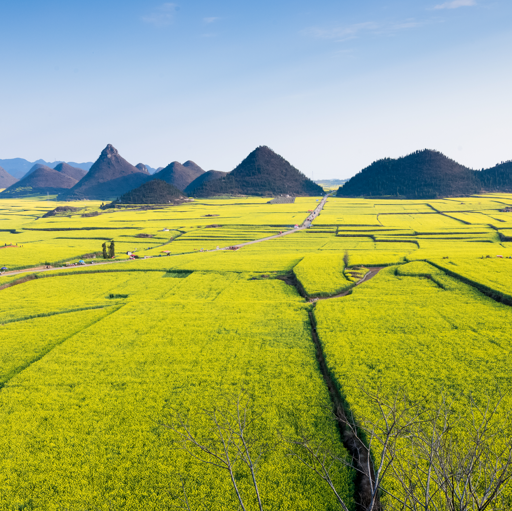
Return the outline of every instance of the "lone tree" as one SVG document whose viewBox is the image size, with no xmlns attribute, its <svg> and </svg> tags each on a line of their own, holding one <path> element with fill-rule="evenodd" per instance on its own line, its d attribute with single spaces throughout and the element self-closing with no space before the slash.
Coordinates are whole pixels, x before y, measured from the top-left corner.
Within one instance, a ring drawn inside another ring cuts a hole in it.
<svg viewBox="0 0 512 511">
<path fill-rule="evenodd" d="M 107 248 L 107 244 L 105 241 L 102 245 L 103 253 L 103 258 L 106 259 L 108 258 Z"/>
<path fill-rule="evenodd" d="M 262 417 L 262 412 L 255 409 L 252 397 L 243 389 L 238 395 L 221 395 L 212 408 L 202 408 L 192 413 L 171 408 L 166 417 L 158 424 L 173 433 L 175 444 L 192 458 L 201 464 L 215 467 L 225 474 L 232 488 L 236 507 L 243 511 L 256 508 L 260 511 L 264 511 L 264 505 L 257 478 L 258 469 L 264 457 L 274 447 L 261 439 L 254 426 Z M 243 495 L 239 486 L 239 479 L 243 471 L 251 481 L 252 491 L 250 495 Z M 184 480 L 180 476 L 183 508 L 192 511 Z M 203 428 L 198 428 L 196 424 L 201 424 Z"/>
<path fill-rule="evenodd" d="M 343 258 L 344 266 L 346 268 L 350 267 L 349 266 L 349 255 L 348 251 L 345 251 Z"/>
<path fill-rule="evenodd" d="M 113 240 L 112 240 L 110 244 L 109 251 L 109 256 L 110 258 L 114 258 L 115 256 L 115 244 Z"/>
</svg>

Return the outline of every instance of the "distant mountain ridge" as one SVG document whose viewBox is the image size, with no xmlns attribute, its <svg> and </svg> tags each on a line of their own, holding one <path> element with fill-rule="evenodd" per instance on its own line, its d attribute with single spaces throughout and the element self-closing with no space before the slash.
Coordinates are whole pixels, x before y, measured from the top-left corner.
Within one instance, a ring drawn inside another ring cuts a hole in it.
<svg viewBox="0 0 512 511">
<path fill-rule="evenodd" d="M 314 182 L 320 186 L 329 187 L 339 186 L 342 185 L 348 181 L 350 179 L 330 179 L 316 180 L 315 178 Z"/>
<path fill-rule="evenodd" d="M 153 175 L 152 178 L 164 181 L 172 185 L 183 192 L 187 186 L 200 176 L 206 172 L 203 169 L 190 160 L 182 164 L 176 161 L 171 163 L 163 169 Z"/>
<path fill-rule="evenodd" d="M 149 170 L 147 171 L 151 174 L 153 174 L 157 172 L 163 168 L 163 167 L 156 168 L 156 169 L 146 164 L 142 164 Z"/>
<path fill-rule="evenodd" d="M 282 194 L 309 196 L 318 196 L 324 193 L 321 187 L 308 178 L 286 160 L 266 146 L 260 146 L 253 151 L 232 171 L 223 177 L 205 182 L 194 191 L 194 196 L 203 197 L 219 195 L 252 195 L 267 196 Z"/>
<path fill-rule="evenodd" d="M 109 143 L 94 164 L 72 164 L 58 161 L 54 168 L 42 160 L 32 163 L 22 159 L 0 160 L 23 170 L 24 174 L 20 180 L 0 164 L 0 188 L 6 188 L 1 197 L 25 196 L 31 194 L 58 193 L 61 200 L 93 199 L 100 200 L 112 200 L 153 180 L 161 180 L 173 186 L 181 192 L 199 197 L 226 195 L 255 195 L 259 196 L 280 195 L 298 196 L 323 194 L 323 189 L 317 185 L 332 186 L 344 180 L 322 180 L 312 181 L 283 158 L 266 146 L 260 146 L 253 151 L 231 172 L 205 171 L 191 160 L 182 163 L 175 161 L 151 174 L 154 169 L 142 162 L 134 166 L 121 157 L 116 149 Z M 497 192 L 512 193 L 512 161 L 502 162 L 489 169 L 474 170 L 464 166 L 437 151 L 425 149 L 399 158 L 384 158 L 373 163 L 354 176 L 338 189 L 337 197 L 393 197 L 413 199 L 428 199 L 446 197 L 466 196 L 478 193 Z M 154 193 L 157 188 L 142 190 L 146 194 Z M 78 165 L 90 167 L 89 173 Z"/>
<path fill-rule="evenodd" d="M 63 162 L 52 168 L 44 164 L 38 163 L 34 164 L 32 168 L 22 177 L 24 178 L 30 175 L 38 169 L 55 170 L 71 177 L 72 177 L 78 181 L 84 177 L 88 173 L 84 170 L 70 165 L 64 162 Z"/>
<path fill-rule="evenodd" d="M 14 177 L 1 167 L 0 168 L 0 189 L 8 188 L 10 186 L 14 184 L 18 181 L 18 179 Z"/>
<path fill-rule="evenodd" d="M 23 178 L 30 169 L 36 164 L 41 164 L 53 169 L 57 165 L 64 162 L 62 161 L 48 162 L 44 160 L 40 159 L 34 162 L 31 162 L 22 158 L 15 158 L 11 159 L 0 159 L 0 166 L 4 168 L 11 175 L 19 179 Z M 94 162 L 85 162 L 81 163 L 71 162 L 66 162 L 72 166 L 87 171 L 89 170 L 93 163 Z"/>
<path fill-rule="evenodd" d="M 13 184 L 1 193 L 0 197 L 20 197 L 28 195 L 47 194 L 56 194 L 72 187 L 77 184 L 77 180 L 63 173 L 43 165 L 39 164 L 33 171 L 20 180 Z"/>
<path fill-rule="evenodd" d="M 150 174 L 149 170 L 147 166 L 141 163 L 138 164 L 134 166 L 139 169 L 142 172 L 148 174 Z"/>
<path fill-rule="evenodd" d="M 86 173 L 86 171 L 78 168 L 73 167 L 65 163 L 60 163 L 53 169 L 41 163 L 37 163 L 25 174 L 21 180 L 14 179 L 1 196 L 17 197 L 31 195 L 56 194 L 72 187 L 78 183 Z"/>
<path fill-rule="evenodd" d="M 184 163 L 174 162 L 152 175 L 150 173 L 151 167 L 140 162 L 135 166 L 131 164 L 120 155 L 116 148 L 108 144 L 86 174 L 80 177 L 78 181 L 71 189 L 62 191 L 59 195 L 58 200 L 78 200 L 82 199 L 107 200 L 118 198 L 152 180 L 161 180 L 176 187 L 183 195 L 183 189 L 199 175 L 205 173 L 200 167 L 190 160 Z M 57 166 L 60 171 L 69 174 L 80 172 L 80 169 L 74 169 L 63 162 Z M 142 191 L 148 193 L 149 188 Z"/>
</svg>

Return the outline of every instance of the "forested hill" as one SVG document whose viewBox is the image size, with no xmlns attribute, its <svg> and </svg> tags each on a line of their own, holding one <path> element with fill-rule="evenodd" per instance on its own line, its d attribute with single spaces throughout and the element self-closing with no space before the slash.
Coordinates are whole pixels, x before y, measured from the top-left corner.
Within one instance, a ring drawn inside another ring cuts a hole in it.
<svg viewBox="0 0 512 511">
<path fill-rule="evenodd" d="M 304 196 L 315 196 L 323 194 L 323 189 L 303 174 L 282 157 L 266 146 L 260 146 L 252 152 L 231 172 L 224 177 L 206 182 L 201 185 L 193 192 L 196 197 L 203 197 L 219 195 L 234 195 L 239 194 L 264 196 L 269 195 L 284 194 Z"/>
<path fill-rule="evenodd" d="M 187 186 L 184 190 L 184 192 L 190 195 L 193 195 L 196 189 L 203 185 L 205 183 L 212 180 L 219 179 L 227 175 L 227 172 L 218 171 L 214 170 L 209 170 L 198 177 Z"/>
<path fill-rule="evenodd" d="M 145 183 L 135 189 L 128 192 L 121 196 L 119 200 L 114 202 L 124 204 L 166 204 L 177 200 L 186 198 L 185 194 L 172 185 L 162 180 L 156 179 Z"/>
<path fill-rule="evenodd" d="M 477 172 L 477 174 L 482 184 L 483 191 L 492 192 L 512 192 L 512 160 L 496 165 L 495 167 Z"/>
<path fill-rule="evenodd" d="M 368 196 L 373 197 L 390 196 L 414 199 L 434 198 L 450 196 L 464 196 L 479 192 L 482 187 L 477 172 L 461 165 L 445 156 L 439 152 L 431 150 L 422 150 L 397 159 L 386 158 L 375 162 L 354 176 L 338 190 L 337 196 L 342 197 Z"/>
<path fill-rule="evenodd" d="M 172 162 L 166 167 L 153 175 L 153 179 L 156 179 L 164 181 L 172 185 L 180 190 L 183 190 L 197 178 L 205 173 L 203 169 L 190 160 L 182 164 L 176 161 Z"/>
</svg>

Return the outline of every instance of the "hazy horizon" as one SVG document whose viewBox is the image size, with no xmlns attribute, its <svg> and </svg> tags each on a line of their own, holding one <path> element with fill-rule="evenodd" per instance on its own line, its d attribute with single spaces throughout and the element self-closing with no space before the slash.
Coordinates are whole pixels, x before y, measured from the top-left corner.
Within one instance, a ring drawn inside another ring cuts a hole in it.
<svg viewBox="0 0 512 511">
<path fill-rule="evenodd" d="M 502 0 L 421 0 L 411 5 L 403 0 L 365 1 L 345 5 L 329 0 L 312 4 L 302 1 L 241 5 L 233 1 L 145 2 L 138 0 L 99 2 L 75 5 L 59 0 L 41 3 L 29 0 L 0 4 L 1 35 L 0 66 L 3 77 L 1 88 L 0 160 L 20 157 L 29 160 L 94 162 L 107 144 L 112 143 L 131 164 L 144 163 L 155 168 L 177 161 L 193 160 L 204 169 L 230 171 L 258 146 L 266 144 L 311 178 L 320 179 L 341 179 L 349 177 L 379 158 L 403 156 L 421 148 L 435 149 L 466 166 L 481 169 L 512 158 L 508 137 L 512 104 L 509 98 L 512 76 L 508 64 L 512 33 L 509 21 L 512 5 Z"/>
</svg>

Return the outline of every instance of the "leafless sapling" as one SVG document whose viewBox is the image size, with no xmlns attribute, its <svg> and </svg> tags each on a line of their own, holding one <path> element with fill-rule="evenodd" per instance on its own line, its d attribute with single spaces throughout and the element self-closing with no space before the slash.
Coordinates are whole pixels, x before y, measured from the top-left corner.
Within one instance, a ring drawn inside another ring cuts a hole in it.
<svg viewBox="0 0 512 511">
<path fill-rule="evenodd" d="M 247 510 L 246 502 L 251 499 L 243 495 L 236 477 L 237 469 L 241 465 L 249 469 L 253 492 L 252 499 L 255 499 L 260 511 L 264 508 L 257 477 L 258 467 L 264 456 L 270 449 L 270 444 L 261 439 L 255 430 L 255 424 L 262 418 L 262 412 L 255 410 L 253 401 L 246 391 L 241 391 L 237 396 L 220 396 L 212 407 L 199 408 L 195 413 L 185 413 L 181 410 L 175 409 L 170 410 L 165 420 L 160 422 L 161 426 L 173 432 L 175 438 L 181 449 L 188 453 L 190 457 L 202 464 L 213 466 L 227 473 L 238 502 L 243 511 Z M 193 416 L 200 419 L 201 427 L 193 426 Z M 184 496 L 185 505 L 189 505 L 185 491 Z"/>
</svg>

